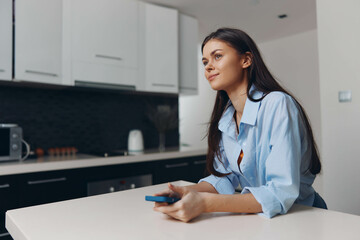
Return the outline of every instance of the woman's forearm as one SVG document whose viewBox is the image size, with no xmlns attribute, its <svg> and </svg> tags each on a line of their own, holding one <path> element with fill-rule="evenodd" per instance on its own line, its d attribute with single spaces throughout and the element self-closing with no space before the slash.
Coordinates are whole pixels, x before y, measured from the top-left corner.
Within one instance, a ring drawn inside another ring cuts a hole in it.
<svg viewBox="0 0 360 240">
<path fill-rule="evenodd" d="M 211 184 L 202 181 L 201 183 L 184 187 L 185 186 L 176 186 L 169 183 L 169 190 L 181 197 L 181 200 L 173 204 L 161 203 L 155 203 L 154 210 L 164 213 L 176 219 L 187 222 L 205 212 L 223 212 L 246 213 L 255 213 L 262 212 L 262 207 L 257 201 L 251 193 L 245 194 L 231 194 L 233 195 L 218 194 Z M 211 193 L 208 191 L 213 191 L 217 193 Z"/>
<path fill-rule="evenodd" d="M 210 183 L 204 181 L 197 184 L 191 185 L 186 186 L 186 188 L 193 191 L 202 192 L 215 193 L 219 193 L 216 190 Z"/>
<path fill-rule="evenodd" d="M 249 213 L 257 213 L 262 212 L 262 207 L 251 193 L 245 194 L 216 194 L 218 193 L 214 187 L 209 183 L 204 181 L 200 183 L 192 185 L 186 186 L 187 189 L 199 192 L 203 192 L 205 209 L 206 212 L 228 212 Z"/>
<path fill-rule="evenodd" d="M 251 193 L 243 194 L 231 194 L 233 195 L 222 194 L 202 193 L 205 207 L 205 212 L 225 212 L 248 213 L 257 213 L 262 212 L 262 208 L 259 203 Z"/>
</svg>

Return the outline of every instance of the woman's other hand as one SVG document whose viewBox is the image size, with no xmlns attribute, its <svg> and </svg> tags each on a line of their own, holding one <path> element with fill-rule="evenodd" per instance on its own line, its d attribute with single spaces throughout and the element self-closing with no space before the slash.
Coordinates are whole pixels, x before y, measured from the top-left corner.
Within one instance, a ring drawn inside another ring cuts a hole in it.
<svg viewBox="0 0 360 240">
<path fill-rule="evenodd" d="M 154 210 L 161 212 L 181 221 L 188 222 L 192 219 L 198 216 L 205 211 L 205 207 L 203 195 L 205 193 L 200 193 L 196 191 L 190 190 L 188 188 L 179 186 L 175 186 L 169 183 L 168 184 L 169 189 L 159 193 L 163 195 L 166 194 L 175 194 L 170 196 L 174 196 L 182 199 L 173 204 L 163 203 L 155 203 Z"/>
</svg>

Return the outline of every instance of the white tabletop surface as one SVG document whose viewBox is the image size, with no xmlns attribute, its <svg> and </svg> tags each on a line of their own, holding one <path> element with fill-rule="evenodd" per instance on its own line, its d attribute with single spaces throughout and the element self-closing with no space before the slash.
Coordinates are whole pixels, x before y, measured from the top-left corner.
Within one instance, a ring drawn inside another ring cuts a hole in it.
<svg viewBox="0 0 360 240">
<path fill-rule="evenodd" d="M 42 205 L 7 211 L 6 216 L 6 227 L 15 240 L 106 240 L 129 239 L 183 239 L 189 240 L 194 239 L 198 240 L 203 239 L 259 239 L 263 240 L 280 239 L 288 240 L 325 239 L 360 239 L 360 216 L 296 205 L 285 215 L 277 216 L 272 219 L 268 219 L 258 215 L 254 215 L 223 213 L 207 213 L 202 215 L 189 223 L 185 223 L 172 219 L 161 213 L 153 211 L 153 203 L 145 201 L 145 197 L 166 188 L 166 184 L 152 186 L 119 192 Z M 189 182 L 179 181 L 174 185 L 187 185 Z"/>
</svg>

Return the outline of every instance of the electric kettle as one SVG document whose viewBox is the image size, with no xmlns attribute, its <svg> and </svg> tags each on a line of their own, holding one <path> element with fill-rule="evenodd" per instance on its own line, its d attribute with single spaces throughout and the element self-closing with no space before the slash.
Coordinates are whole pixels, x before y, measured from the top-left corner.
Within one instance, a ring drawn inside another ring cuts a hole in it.
<svg viewBox="0 0 360 240">
<path fill-rule="evenodd" d="M 142 130 L 134 129 L 129 132 L 128 141 L 128 152 L 130 155 L 134 155 L 143 154 L 144 150 L 143 136 L 141 131 Z"/>
</svg>

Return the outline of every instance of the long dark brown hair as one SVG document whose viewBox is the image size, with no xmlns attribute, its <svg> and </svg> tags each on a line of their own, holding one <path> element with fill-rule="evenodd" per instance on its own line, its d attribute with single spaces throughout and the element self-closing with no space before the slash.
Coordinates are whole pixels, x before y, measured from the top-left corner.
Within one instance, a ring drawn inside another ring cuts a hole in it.
<svg viewBox="0 0 360 240">
<path fill-rule="evenodd" d="M 275 79 L 267 68 L 255 43 L 249 35 L 239 29 L 227 28 L 221 28 L 216 31 L 208 35 L 204 40 L 202 44 L 202 51 L 207 42 L 212 39 L 216 39 L 224 42 L 228 44 L 237 51 L 239 55 L 249 52 L 252 54 L 252 63 L 248 69 L 249 82 L 247 88 L 247 97 L 252 101 L 257 102 L 262 100 L 268 93 L 275 91 L 279 91 L 287 94 L 293 98 L 297 105 L 305 125 L 308 141 L 308 145 L 311 149 L 311 160 L 309 168 L 310 172 L 315 175 L 319 173 L 321 169 L 321 165 L 317 148 L 307 114 L 301 105 L 294 96 L 284 89 Z M 214 167 L 214 161 L 216 155 L 220 161 L 222 161 L 219 146 L 221 138 L 221 132 L 218 128 L 218 124 L 228 102 L 229 98 L 226 92 L 220 89 L 217 94 L 207 133 L 208 138 L 207 171 L 215 176 L 222 177 L 231 173 L 219 173 Z M 257 89 L 265 94 L 262 97 L 255 100 L 249 91 L 253 84 Z"/>
</svg>

